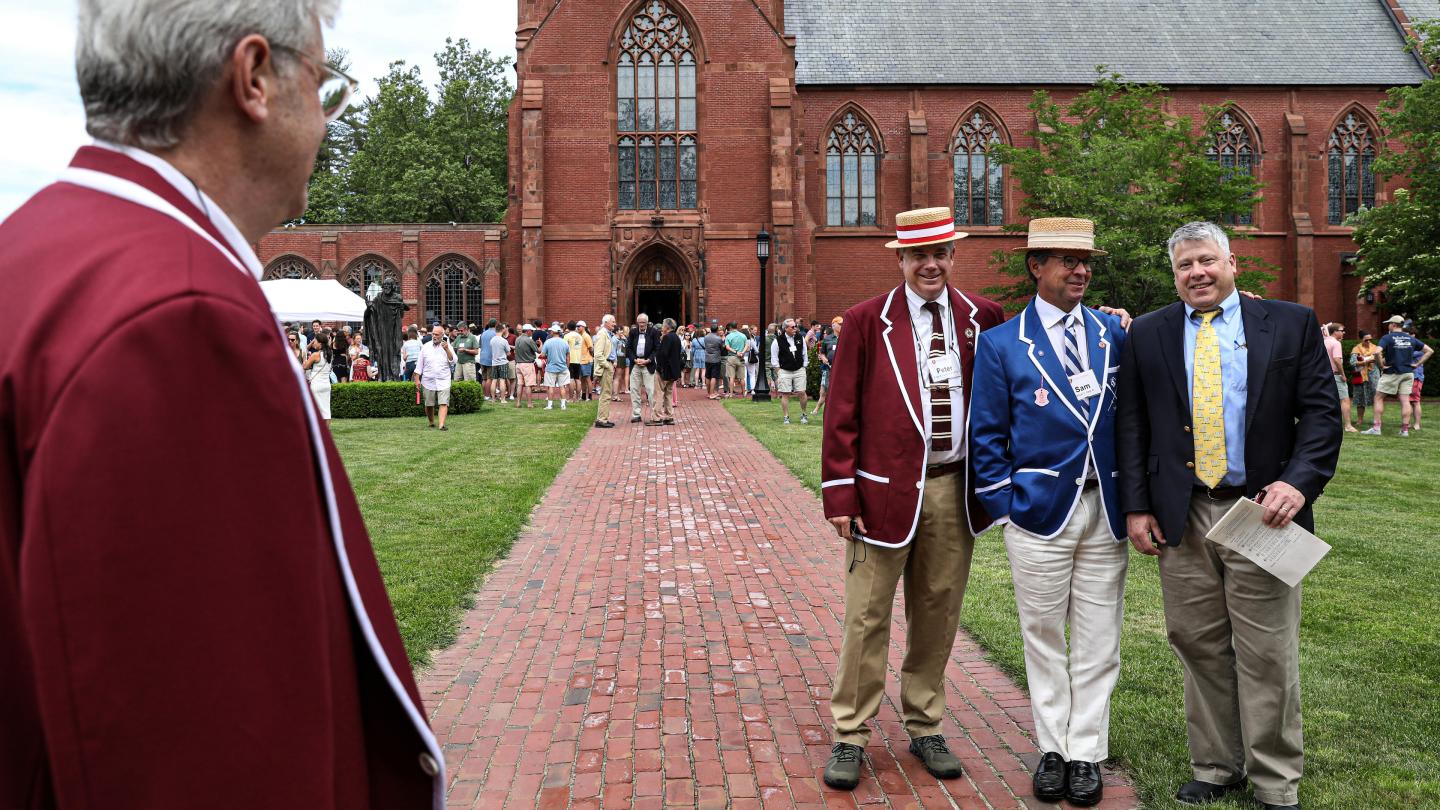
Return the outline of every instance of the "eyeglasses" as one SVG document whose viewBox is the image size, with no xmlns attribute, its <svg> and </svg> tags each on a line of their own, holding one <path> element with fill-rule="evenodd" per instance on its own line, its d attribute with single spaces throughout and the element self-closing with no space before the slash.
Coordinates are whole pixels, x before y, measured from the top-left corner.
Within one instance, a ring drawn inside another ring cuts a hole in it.
<svg viewBox="0 0 1440 810">
<path fill-rule="evenodd" d="M 311 56 L 297 49 L 285 45 L 271 44 L 272 49 L 292 54 L 320 73 L 318 92 L 319 101 L 327 124 L 336 120 L 347 108 L 358 86 L 358 82 L 347 74 L 331 65 L 318 62 Z"/>
<path fill-rule="evenodd" d="M 1091 257 L 1059 256 L 1052 254 L 1045 254 L 1044 261 L 1053 258 L 1058 259 L 1067 271 L 1072 271 L 1084 263 L 1087 267 L 1091 266 Z"/>
</svg>

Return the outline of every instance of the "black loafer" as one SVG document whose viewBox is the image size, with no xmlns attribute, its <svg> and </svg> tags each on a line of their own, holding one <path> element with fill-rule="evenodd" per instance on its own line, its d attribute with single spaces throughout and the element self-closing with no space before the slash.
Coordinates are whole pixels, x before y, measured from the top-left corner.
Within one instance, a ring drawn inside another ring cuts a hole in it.
<svg viewBox="0 0 1440 810">
<path fill-rule="evenodd" d="M 640 417 L 632 417 L 630 421 L 632 423 L 638 423 L 642 421 Z"/>
<path fill-rule="evenodd" d="M 1097 763 L 1077 761 L 1067 763 L 1067 784 L 1065 798 L 1072 804 L 1078 806 L 1089 806 L 1097 804 L 1103 796 L 1103 782 L 1100 769 Z"/>
<path fill-rule="evenodd" d="M 594 423 L 594 427 L 601 428 L 609 428 L 614 425 L 606 421 L 597 421 Z"/>
<path fill-rule="evenodd" d="M 1067 783 L 1066 762 L 1058 752 L 1047 752 L 1042 757 L 1033 775 L 1032 786 L 1034 796 L 1041 801 L 1050 802 L 1058 802 L 1065 797 Z"/>
<path fill-rule="evenodd" d="M 845 790 L 852 790 L 858 785 L 863 757 L 863 749 L 857 745 L 840 742 L 832 746 L 832 753 L 823 772 L 823 780 L 829 787 Z"/>
<path fill-rule="evenodd" d="M 1186 804 L 1198 805 L 1216 801 L 1230 794 L 1244 791 L 1246 779 L 1242 778 L 1230 784 L 1218 784 L 1195 780 L 1188 782 L 1179 789 L 1174 797 L 1176 801 Z"/>
</svg>

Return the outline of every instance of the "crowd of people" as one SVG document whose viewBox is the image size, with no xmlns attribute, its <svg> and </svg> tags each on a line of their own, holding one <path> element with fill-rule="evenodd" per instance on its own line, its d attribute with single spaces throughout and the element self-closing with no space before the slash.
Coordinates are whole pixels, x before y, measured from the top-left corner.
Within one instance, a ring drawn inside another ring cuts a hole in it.
<svg viewBox="0 0 1440 810">
<path fill-rule="evenodd" d="M 829 325 L 812 320 L 802 335 L 799 318 L 769 324 L 763 332 L 748 324 L 678 325 L 668 318 L 655 328 L 643 312 L 631 325 L 619 327 L 609 314 L 593 327 L 581 320 L 544 324 L 539 318 L 516 326 L 491 319 L 480 330 L 475 323 L 435 324 L 423 332 L 415 323 L 406 328 L 399 359 L 404 379 L 419 386 L 431 427 L 445 431 L 451 381 L 480 381 L 484 399 L 533 409 L 542 400 L 546 410 L 567 408 L 574 402 L 602 401 L 595 425 L 610 428 L 609 404 L 628 396 L 632 401 L 631 422 L 671 424 L 680 388 L 704 388 L 710 400 L 753 396 L 764 360 L 767 387 L 781 399 L 783 424 L 790 424 L 790 399 L 799 397 L 799 422 L 804 424 L 822 411 L 843 318 L 836 316 Z M 330 419 L 330 398 L 334 384 L 381 380 L 363 329 L 346 325 L 330 327 L 317 320 L 308 325 L 294 323 L 286 333 L 290 348 L 301 365 L 323 418 Z M 818 400 L 809 408 L 808 376 L 812 353 L 820 367 Z M 427 347 L 438 341 L 448 348 L 432 351 L 428 363 L 424 362 Z M 665 336 L 673 334 L 676 345 L 671 349 Z M 650 357 L 654 351 L 664 354 L 664 361 Z"/>
</svg>

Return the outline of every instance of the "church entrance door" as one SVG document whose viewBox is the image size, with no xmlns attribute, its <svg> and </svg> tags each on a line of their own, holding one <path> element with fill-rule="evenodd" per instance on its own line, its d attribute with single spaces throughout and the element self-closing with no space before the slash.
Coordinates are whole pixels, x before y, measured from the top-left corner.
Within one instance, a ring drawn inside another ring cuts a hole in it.
<svg viewBox="0 0 1440 810">
<path fill-rule="evenodd" d="M 686 323 L 681 303 L 683 292 L 679 289 L 638 288 L 636 292 L 635 313 L 646 313 L 653 324 L 658 326 L 667 317 L 675 319 L 677 323 L 682 325 Z"/>
<path fill-rule="evenodd" d="M 695 309 L 694 293 L 686 282 L 688 276 L 676 263 L 676 258 L 665 252 L 656 251 L 637 259 L 630 277 L 631 287 L 627 302 L 629 307 L 625 322 L 632 324 L 640 313 L 646 314 L 651 324 L 658 328 L 665 318 L 673 318 L 679 326 L 688 323 Z"/>
</svg>

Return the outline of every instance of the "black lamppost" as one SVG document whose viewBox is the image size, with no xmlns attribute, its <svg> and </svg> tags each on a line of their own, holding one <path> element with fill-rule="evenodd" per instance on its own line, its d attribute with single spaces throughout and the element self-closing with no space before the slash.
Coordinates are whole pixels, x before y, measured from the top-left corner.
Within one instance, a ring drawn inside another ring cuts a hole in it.
<svg viewBox="0 0 1440 810">
<path fill-rule="evenodd" d="M 766 231 L 762 224 L 762 229 L 756 236 L 756 253 L 760 270 L 760 284 L 759 293 L 760 317 L 756 327 L 757 352 L 760 356 L 757 378 L 753 387 L 752 402 L 770 402 L 771 398 L 768 382 L 769 355 L 765 352 L 765 342 L 767 318 L 767 308 L 766 293 L 767 289 L 766 268 L 770 255 L 771 234 Z"/>
</svg>

